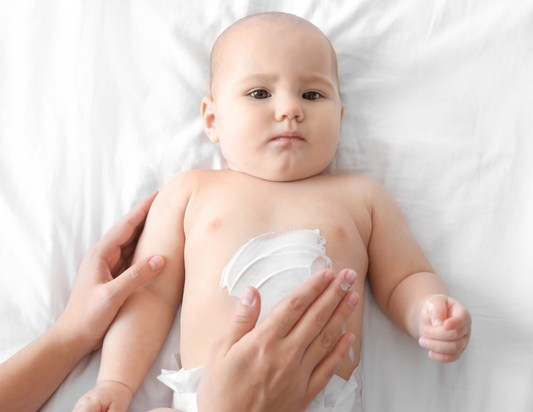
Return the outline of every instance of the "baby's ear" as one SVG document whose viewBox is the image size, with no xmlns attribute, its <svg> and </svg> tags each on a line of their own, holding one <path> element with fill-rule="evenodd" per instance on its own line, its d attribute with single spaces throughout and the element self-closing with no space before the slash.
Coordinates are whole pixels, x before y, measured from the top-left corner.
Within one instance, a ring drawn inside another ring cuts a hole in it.
<svg viewBox="0 0 533 412">
<path fill-rule="evenodd" d="M 204 125 L 204 129 L 207 135 L 211 142 L 217 143 L 219 140 L 215 124 L 215 112 L 214 114 L 215 105 L 214 101 L 208 97 L 203 97 L 201 103 L 201 113 Z"/>
</svg>

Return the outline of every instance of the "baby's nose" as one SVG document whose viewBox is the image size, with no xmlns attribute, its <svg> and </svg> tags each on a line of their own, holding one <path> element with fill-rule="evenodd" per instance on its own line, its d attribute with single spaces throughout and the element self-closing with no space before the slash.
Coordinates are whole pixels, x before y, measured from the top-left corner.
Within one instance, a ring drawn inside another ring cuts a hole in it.
<svg viewBox="0 0 533 412">
<path fill-rule="evenodd" d="M 292 97 L 287 97 L 283 98 L 280 98 L 276 109 L 276 120 L 281 121 L 287 119 L 291 120 L 302 121 L 304 116 L 302 109 L 297 99 Z"/>
</svg>

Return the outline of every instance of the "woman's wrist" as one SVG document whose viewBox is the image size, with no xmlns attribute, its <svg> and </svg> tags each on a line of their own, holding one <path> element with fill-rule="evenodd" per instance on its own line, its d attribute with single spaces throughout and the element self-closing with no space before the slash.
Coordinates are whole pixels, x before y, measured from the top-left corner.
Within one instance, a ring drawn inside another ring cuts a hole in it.
<svg viewBox="0 0 533 412">
<path fill-rule="evenodd" d="M 89 342 L 84 335 L 80 333 L 74 328 L 69 325 L 60 318 L 45 334 L 48 340 L 50 340 L 56 348 L 61 351 L 62 355 L 66 358 L 78 361 L 82 359 L 86 355 L 90 353 L 95 349 L 93 342 Z"/>
<path fill-rule="evenodd" d="M 6 361 L 0 365 L 0 410 L 34 411 L 40 408 L 88 351 L 70 334 L 60 327 L 53 327 Z"/>
</svg>

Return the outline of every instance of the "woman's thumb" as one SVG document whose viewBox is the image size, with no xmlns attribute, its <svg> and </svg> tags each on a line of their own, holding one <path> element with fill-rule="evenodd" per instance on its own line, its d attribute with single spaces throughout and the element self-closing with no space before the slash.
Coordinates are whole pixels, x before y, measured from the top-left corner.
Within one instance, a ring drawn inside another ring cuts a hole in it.
<svg viewBox="0 0 533 412">
<path fill-rule="evenodd" d="M 160 256 L 156 255 L 141 260 L 133 265 L 116 278 L 110 282 L 109 286 L 113 289 L 113 295 L 120 300 L 124 300 L 134 291 L 141 286 L 145 284 L 159 273 L 165 264 L 164 259 Z"/>
<path fill-rule="evenodd" d="M 261 305 L 261 300 L 259 292 L 254 287 L 246 287 L 238 305 L 235 310 L 231 318 L 223 340 L 228 351 L 238 341 L 255 327 L 260 313 Z"/>
</svg>

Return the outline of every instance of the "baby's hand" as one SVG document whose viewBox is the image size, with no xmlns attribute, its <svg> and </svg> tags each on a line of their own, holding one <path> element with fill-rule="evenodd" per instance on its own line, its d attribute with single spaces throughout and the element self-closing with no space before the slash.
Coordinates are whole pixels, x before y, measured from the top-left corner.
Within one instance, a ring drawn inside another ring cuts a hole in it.
<svg viewBox="0 0 533 412">
<path fill-rule="evenodd" d="M 452 362 L 458 360 L 466 348 L 468 344 L 471 332 L 471 317 L 469 312 L 463 304 L 457 300 L 447 295 L 434 295 L 427 300 L 422 306 L 419 324 L 419 331 L 420 335 L 419 344 L 424 348 L 429 350 L 429 357 L 436 361 L 444 363 Z"/>
<path fill-rule="evenodd" d="M 72 412 L 126 412 L 131 402 L 133 396 L 131 390 L 123 384 L 111 381 L 105 381 L 100 383 L 93 389 L 80 398 L 76 404 Z"/>
</svg>

